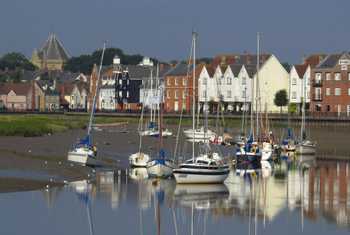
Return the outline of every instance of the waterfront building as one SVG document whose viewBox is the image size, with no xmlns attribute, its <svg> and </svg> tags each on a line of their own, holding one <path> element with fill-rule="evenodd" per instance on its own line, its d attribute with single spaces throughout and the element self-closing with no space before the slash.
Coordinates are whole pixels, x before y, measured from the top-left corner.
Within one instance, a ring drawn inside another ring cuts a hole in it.
<svg viewBox="0 0 350 235">
<path fill-rule="evenodd" d="M 87 108 L 88 95 L 87 84 L 82 82 L 65 82 L 60 84 L 59 83 L 60 103 L 60 107 L 66 109 L 78 111 L 85 111 Z"/>
<path fill-rule="evenodd" d="M 292 66 L 290 71 L 289 84 L 290 93 L 289 91 L 289 102 L 296 105 L 297 111 L 298 113 L 301 109 L 302 98 L 304 100 L 307 109 L 309 108 L 310 100 L 310 92 L 311 87 L 310 84 L 311 74 L 311 70 L 319 64 L 321 60 L 325 58 L 325 55 L 321 54 L 314 54 L 305 58 L 302 64 Z"/>
<path fill-rule="evenodd" d="M 183 110 L 186 112 L 190 112 L 192 106 L 193 88 L 193 76 L 191 66 L 181 63 L 179 63 L 167 73 L 164 78 L 165 96 L 165 112 L 179 112 Z M 196 71 L 195 95 L 197 101 L 198 93 L 198 78 L 202 69 L 203 65 L 197 67 Z"/>
<path fill-rule="evenodd" d="M 63 45 L 54 33 L 50 33 L 49 37 L 42 47 L 39 49 L 34 49 L 31 60 L 31 62 L 35 65 L 41 70 L 63 70 L 63 67 L 70 57 L 67 51 L 64 47 Z"/>
<path fill-rule="evenodd" d="M 13 111 L 25 111 L 29 110 L 36 111 L 40 111 L 44 109 L 44 93 L 38 84 L 34 81 L 29 83 L 14 83 L 10 82 L 6 83 L 0 85 L 0 99 L 3 106 L 5 109 Z"/>
<path fill-rule="evenodd" d="M 350 116 L 350 55 L 347 51 L 343 53 L 335 54 L 330 54 L 315 67 L 311 72 L 311 111 L 322 113 L 335 113 L 339 116 L 343 115 Z"/>
<path fill-rule="evenodd" d="M 252 87 L 256 87 L 256 79 L 257 57 L 253 54 L 229 54 L 227 55 L 219 55 L 214 58 L 211 64 L 211 68 L 216 68 L 211 80 L 207 72 L 203 71 L 199 88 L 202 92 L 200 92 L 200 100 L 203 101 L 206 91 L 209 101 L 217 102 L 220 98 L 225 104 L 226 111 L 241 111 L 243 107 L 243 102 L 256 102 L 255 100 L 251 100 L 253 90 L 254 94 L 256 98 L 256 89 Z M 281 110 L 274 103 L 275 94 L 279 91 L 285 89 L 288 93 L 288 86 L 289 74 L 275 56 L 271 54 L 261 54 L 260 59 L 259 84 L 261 110 L 269 112 L 278 112 Z M 207 86 L 206 83 L 205 77 L 208 81 Z M 204 87 L 209 87 L 208 90 Z"/>
</svg>

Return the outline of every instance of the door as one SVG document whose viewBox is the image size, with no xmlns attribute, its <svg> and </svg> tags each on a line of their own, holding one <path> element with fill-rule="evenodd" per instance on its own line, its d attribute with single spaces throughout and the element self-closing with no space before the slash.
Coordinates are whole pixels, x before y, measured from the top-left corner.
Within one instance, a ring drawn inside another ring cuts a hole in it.
<svg viewBox="0 0 350 235">
<path fill-rule="evenodd" d="M 176 113 L 179 109 L 179 106 L 178 101 L 174 101 L 174 110 Z"/>
</svg>

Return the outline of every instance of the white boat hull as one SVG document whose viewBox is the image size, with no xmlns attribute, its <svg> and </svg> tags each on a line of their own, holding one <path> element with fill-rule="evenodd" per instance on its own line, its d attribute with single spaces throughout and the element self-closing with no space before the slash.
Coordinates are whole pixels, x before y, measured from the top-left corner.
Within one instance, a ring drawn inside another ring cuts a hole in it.
<svg viewBox="0 0 350 235">
<path fill-rule="evenodd" d="M 178 184 L 214 184 L 223 183 L 226 179 L 228 176 L 229 172 L 229 168 L 225 168 L 216 170 L 206 169 L 189 169 L 182 168 L 174 170 L 174 176 Z"/>
<path fill-rule="evenodd" d="M 174 167 L 174 165 L 168 161 L 165 161 L 165 164 L 160 163 L 156 160 L 153 160 L 147 164 L 147 170 L 148 174 L 150 177 L 163 178 L 167 178 L 171 176 L 172 176 Z"/>
<path fill-rule="evenodd" d="M 205 133 L 205 131 L 201 129 L 199 130 L 195 130 L 195 132 L 193 132 L 193 129 L 187 129 L 189 130 L 185 130 L 184 133 L 187 139 L 188 138 L 190 140 L 194 138 L 196 142 L 201 141 L 208 140 L 212 139 L 216 137 L 216 134 L 213 132 L 209 130 Z"/>
<path fill-rule="evenodd" d="M 135 153 L 131 155 L 130 155 L 129 159 L 129 163 L 131 167 L 147 167 L 147 164 L 150 159 L 150 158 L 148 154 L 141 153 L 137 152 L 139 153 Z"/>
<path fill-rule="evenodd" d="M 95 155 L 93 151 L 91 150 L 87 150 L 83 148 L 79 148 L 68 152 L 68 158 L 67 156 L 68 161 L 74 162 L 79 164 L 86 165 L 88 164 L 90 159 L 95 159 Z"/>
<path fill-rule="evenodd" d="M 302 155 L 311 155 L 316 154 L 316 146 L 312 145 L 308 145 L 300 144 L 302 145 L 297 145 L 296 149 L 296 153 Z"/>
</svg>

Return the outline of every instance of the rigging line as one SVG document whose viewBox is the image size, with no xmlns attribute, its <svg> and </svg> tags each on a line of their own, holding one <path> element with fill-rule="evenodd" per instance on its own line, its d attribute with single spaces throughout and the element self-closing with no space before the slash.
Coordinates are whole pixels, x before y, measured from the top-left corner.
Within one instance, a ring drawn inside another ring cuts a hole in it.
<svg viewBox="0 0 350 235">
<path fill-rule="evenodd" d="M 91 109 L 90 118 L 89 122 L 88 131 L 87 135 L 89 136 L 91 132 L 93 119 L 95 110 L 96 103 L 96 99 L 99 88 L 99 82 L 102 68 L 103 62 L 106 46 L 106 42 L 104 42 L 103 47 L 100 63 L 96 85 L 95 92 L 93 99 L 93 101 Z"/>
<path fill-rule="evenodd" d="M 189 83 L 190 65 L 192 57 L 193 49 L 193 40 L 192 42 L 188 59 L 187 66 L 186 81 L 186 85 L 185 89 L 186 99 L 188 98 L 186 97 L 190 97 L 189 87 Z M 176 140 L 175 145 L 173 158 L 174 162 L 175 162 L 177 158 L 177 154 L 178 148 L 179 140 L 181 129 L 182 122 L 184 110 L 183 106 L 180 114 L 180 118 L 177 131 Z"/>
</svg>

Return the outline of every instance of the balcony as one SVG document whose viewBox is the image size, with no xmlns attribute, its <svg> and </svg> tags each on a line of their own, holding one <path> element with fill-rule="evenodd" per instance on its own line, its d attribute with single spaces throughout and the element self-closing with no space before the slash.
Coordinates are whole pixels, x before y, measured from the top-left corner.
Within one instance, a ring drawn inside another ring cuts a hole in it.
<svg viewBox="0 0 350 235">
<path fill-rule="evenodd" d="M 313 85 L 313 87 L 322 87 L 323 83 L 322 85 L 322 80 L 314 80 Z"/>
<path fill-rule="evenodd" d="M 313 101 L 322 101 L 322 96 L 320 95 L 316 95 L 313 97 Z"/>
</svg>

